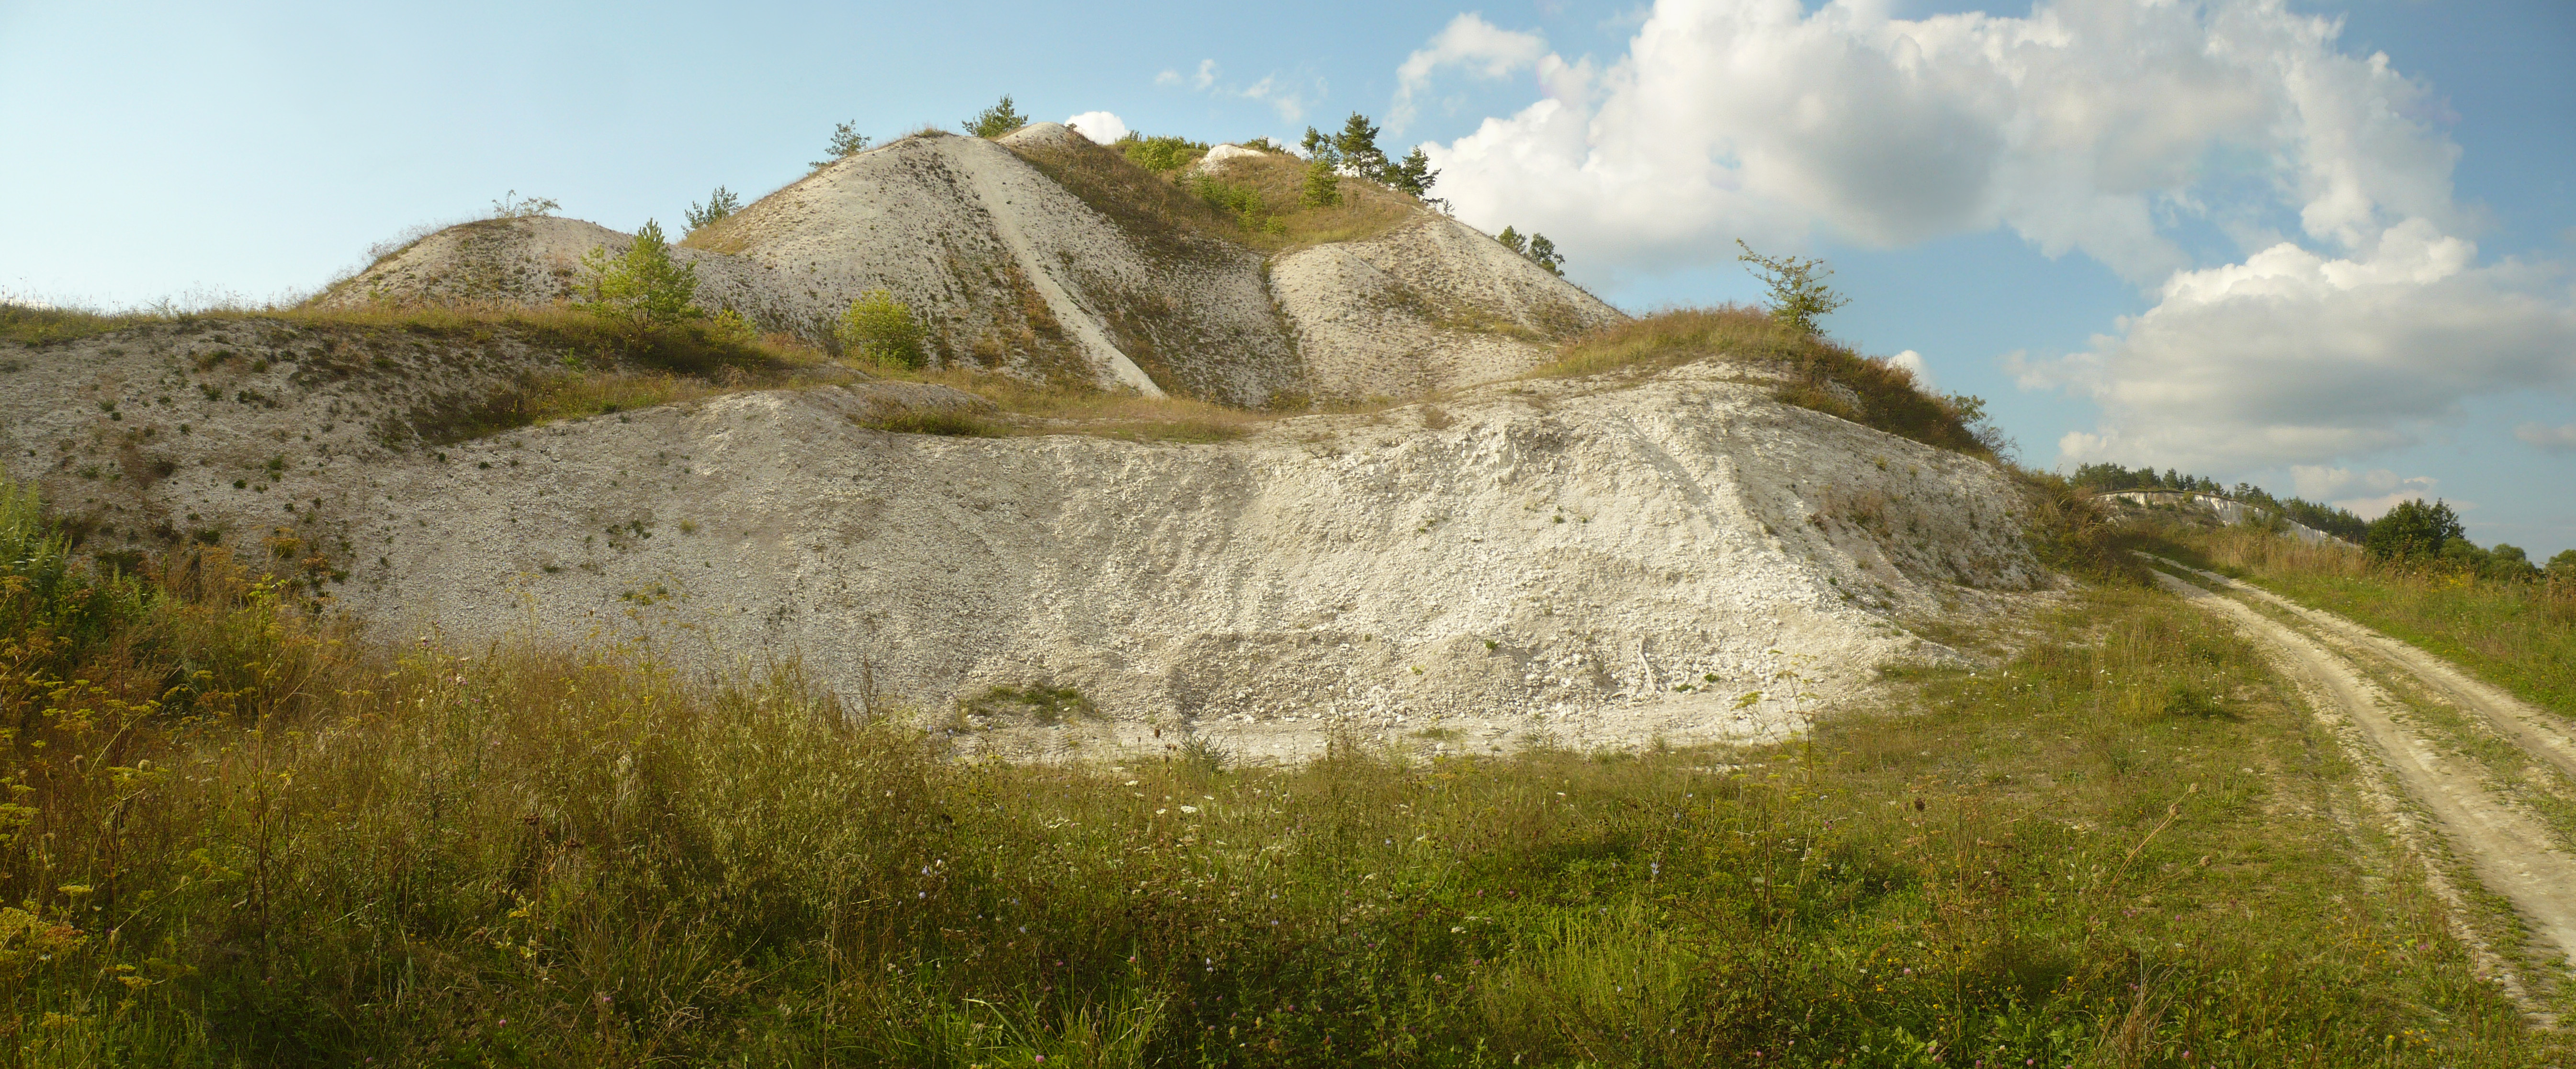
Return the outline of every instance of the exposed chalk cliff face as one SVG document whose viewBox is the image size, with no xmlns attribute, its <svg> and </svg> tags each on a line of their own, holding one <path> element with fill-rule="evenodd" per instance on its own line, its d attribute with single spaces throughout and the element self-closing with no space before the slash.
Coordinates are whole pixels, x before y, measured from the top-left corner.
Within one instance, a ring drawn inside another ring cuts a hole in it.
<svg viewBox="0 0 2576 1069">
<path fill-rule="evenodd" d="M 254 324 L 132 332 L 19 354 L 0 403 L 9 471 L 116 534 L 156 526 L 213 532 L 249 553 L 282 536 L 342 575 L 320 588 L 382 630 L 433 626 L 467 639 L 533 623 L 555 635 L 645 627 L 693 661 L 794 653 L 827 685 L 942 716 L 997 687 L 1072 687 L 1104 717 L 1047 726 L 988 701 L 952 722 L 976 747 L 1022 756 L 1163 746 L 1197 735 L 1256 758 L 1312 754 L 1337 730 L 1438 750 L 1510 748 L 1538 738 L 1581 746 L 1781 737 L 1892 659 L 1932 654 L 1894 622 L 2051 583 L 2019 544 L 2011 490 L 1992 466 L 1775 401 L 1756 370 L 1712 360 L 1637 381 L 1570 380 L 1487 386 L 1374 415 L 1280 418 L 1237 442 L 1152 446 L 1076 435 L 975 439 L 880 433 L 858 422 L 893 409 L 982 405 L 937 387 L 877 383 L 749 393 L 515 431 L 434 451 L 389 452 L 368 431 L 397 385 L 459 390 L 547 357 L 498 339 L 469 359 L 401 348 L 324 353 L 311 332 Z"/>
<path fill-rule="evenodd" d="M 883 289 L 922 316 L 941 360 L 1049 381 L 1176 394 L 1255 408 L 1310 398 L 1404 396 L 1512 376 L 1546 361 L 1554 338 L 1622 318 L 1616 310 L 1454 220 L 1426 210 L 1388 233 L 1272 254 L 1130 213 L 1112 217 L 1029 162 L 1127 168 L 1124 159 L 1055 123 L 1036 124 L 998 140 L 955 136 L 915 136 L 835 162 L 751 204 L 675 252 L 701 274 L 700 305 L 736 310 L 764 328 L 822 341 L 851 299 Z M 547 303 L 571 296 L 581 255 L 594 248 L 623 249 L 632 236 L 582 221 L 542 218 L 487 220 L 436 232 L 317 297 L 318 306 L 465 301 Z"/>
</svg>

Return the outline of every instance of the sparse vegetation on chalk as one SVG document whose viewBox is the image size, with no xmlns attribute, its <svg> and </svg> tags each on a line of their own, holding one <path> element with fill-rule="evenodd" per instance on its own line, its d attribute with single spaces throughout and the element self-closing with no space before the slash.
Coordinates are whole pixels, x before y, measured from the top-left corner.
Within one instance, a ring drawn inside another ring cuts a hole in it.
<svg viewBox="0 0 2576 1069">
<path fill-rule="evenodd" d="M 2530 1029 L 2475 965 L 2406 855 L 2335 820 L 2358 806 L 2350 773 L 2255 654 L 2221 626 L 2147 593 L 2097 594 L 2032 622 L 1997 668 L 1912 670 L 1915 715 L 1849 711 L 1797 746 L 1594 758 L 1541 748 L 1519 758 L 1419 760 L 1347 743 L 1301 769 L 1238 768 L 1212 749 L 1089 769 L 951 761 L 927 724 L 831 701 L 786 665 L 707 683 L 636 646 L 574 648 L 525 639 L 467 648 L 319 628 L 217 549 L 162 558 L 140 580 L 80 573 L 39 593 L 22 565 L 0 562 L 0 693 L 13 725 L 0 769 L 12 792 L 0 834 L 0 1065 L 900 1064 L 1149 1066 L 1892 1064 L 2521 1066 L 2566 1057 L 2564 1036 Z M 1079 697 L 1031 687 L 1003 704 L 1030 718 L 1082 716 Z"/>
<path fill-rule="evenodd" d="M 1365 239 L 1398 226 L 1420 209 L 1415 199 L 1370 182 L 1333 177 L 1334 204 L 1319 207 L 1306 202 L 1309 163 L 1281 151 L 1231 159 L 1204 169 L 1180 165 L 1160 176 L 1118 149 L 1086 144 L 1058 147 L 1014 149 L 1023 158 L 1127 231 L 1158 245 L 1182 236 L 1215 238 L 1270 252 L 1325 242 Z M 1134 144 L 1161 140 L 1138 135 Z"/>
<path fill-rule="evenodd" d="M 1861 356 L 1848 348 L 1762 310 L 1735 306 L 1671 309 L 1598 330 L 1566 345 L 1562 359 L 1533 373 L 1536 378 L 1614 373 L 1643 375 L 1700 359 L 1722 357 L 1787 375 L 1776 391 L 1778 398 L 1934 446 L 1991 458 L 2007 443 L 1984 424 L 1982 403 L 1970 398 L 1938 396 L 1919 389 L 1910 372 L 1885 361 Z"/>
</svg>

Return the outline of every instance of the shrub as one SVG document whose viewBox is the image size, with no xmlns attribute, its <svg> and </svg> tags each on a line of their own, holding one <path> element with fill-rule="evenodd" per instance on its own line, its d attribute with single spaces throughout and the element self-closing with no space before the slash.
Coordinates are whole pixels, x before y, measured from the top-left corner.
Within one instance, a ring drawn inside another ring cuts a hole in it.
<svg viewBox="0 0 2576 1069">
<path fill-rule="evenodd" d="M 1754 265 L 1750 270 L 1763 280 L 1770 293 L 1770 314 L 1783 324 L 1803 334 L 1816 334 L 1821 332 L 1815 320 L 1847 304 L 1849 300 L 1824 284 L 1823 277 L 1832 273 L 1822 260 L 1767 256 L 1757 253 L 1739 238 L 1740 261 Z"/>
<path fill-rule="evenodd" d="M 1331 162 L 1324 157 L 1318 156 L 1308 162 L 1301 197 L 1302 203 L 1309 207 L 1326 207 L 1338 205 L 1341 201 L 1339 190 L 1339 176 Z"/>
<path fill-rule="evenodd" d="M 2576 548 L 2561 551 L 2549 559 L 2545 569 L 2547 576 L 2554 581 L 2576 582 Z"/>
<path fill-rule="evenodd" d="M 908 306 L 894 299 L 888 291 L 881 289 L 866 292 L 843 313 L 835 333 L 848 356 L 866 359 L 880 367 L 919 368 L 926 363 L 922 329 Z"/>
<path fill-rule="evenodd" d="M 1117 142 L 1116 147 L 1128 160 L 1149 171 L 1161 174 L 1178 170 L 1207 153 L 1210 145 L 1175 136 L 1147 136 L 1131 133 Z"/>
<path fill-rule="evenodd" d="M 838 123 L 827 147 L 828 158 L 812 162 L 810 166 L 818 169 L 863 151 L 869 147 L 872 141 L 872 137 L 856 132 L 854 121 Z"/>
<path fill-rule="evenodd" d="M 727 217 L 739 210 L 741 206 L 738 196 L 720 184 L 713 191 L 707 203 L 702 206 L 694 202 L 685 213 L 688 232 L 692 233 Z"/>
<path fill-rule="evenodd" d="M 1266 203 L 1256 188 L 1221 180 L 1205 174 L 1192 176 L 1188 188 L 1202 201 L 1233 216 L 1246 232 L 1277 234 L 1285 232 L 1284 224 L 1272 217 Z"/>
<path fill-rule="evenodd" d="M 2428 506 L 2420 498 L 2397 505 L 2367 528 L 2363 542 L 2365 549 L 2374 557 L 2385 560 L 2428 559 L 2442 556 L 2448 544 L 2463 537 L 2464 529 L 2455 512 L 2440 500 Z"/>
<path fill-rule="evenodd" d="M 1029 118 L 1016 111 L 1011 95 L 1004 94 L 996 106 L 984 110 L 962 124 L 964 131 L 970 135 L 988 138 L 1000 137 L 1029 124 Z"/>
<path fill-rule="evenodd" d="M 535 217 L 550 215 L 559 209 L 559 202 L 550 198 L 520 198 L 512 188 L 504 196 L 493 201 L 489 218 L 510 219 Z"/>
<path fill-rule="evenodd" d="M 612 255 L 606 247 L 592 249 L 581 261 L 587 277 L 574 304 L 603 317 L 625 324 L 633 333 L 646 333 L 704 317 L 705 313 L 691 304 L 698 282 L 695 266 L 674 261 L 657 221 L 647 220 L 625 252 Z"/>
</svg>

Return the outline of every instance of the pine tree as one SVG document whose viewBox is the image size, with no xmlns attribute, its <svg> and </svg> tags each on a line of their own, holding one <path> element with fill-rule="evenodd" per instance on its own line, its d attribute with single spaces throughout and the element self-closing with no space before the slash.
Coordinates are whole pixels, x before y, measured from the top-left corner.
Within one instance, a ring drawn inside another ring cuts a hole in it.
<svg viewBox="0 0 2576 1069">
<path fill-rule="evenodd" d="M 993 138 L 1003 136 L 1029 124 L 1028 117 L 1016 111 L 1012 97 L 1005 93 L 996 106 L 986 109 L 962 124 L 965 132 L 978 137 Z"/>
<path fill-rule="evenodd" d="M 1380 131 L 1364 114 L 1354 112 L 1349 117 L 1342 131 L 1333 137 L 1333 145 L 1344 173 L 1386 183 L 1387 159 L 1375 141 Z"/>
<path fill-rule="evenodd" d="M 856 121 L 838 123 L 827 147 L 828 159 L 813 162 L 809 165 L 814 168 L 821 168 L 865 150 L 871 145 L 872 137 L 856 132 Z"/>
<path fill-rule="evenodd" d="M 1388 168 L 1386 185 L 1418 198 L 1425 198 L 1435 183 L 1439 172 L 1431 168 L 1424 150 L 1417 146 L 1398 164 Z"/>
</svg>

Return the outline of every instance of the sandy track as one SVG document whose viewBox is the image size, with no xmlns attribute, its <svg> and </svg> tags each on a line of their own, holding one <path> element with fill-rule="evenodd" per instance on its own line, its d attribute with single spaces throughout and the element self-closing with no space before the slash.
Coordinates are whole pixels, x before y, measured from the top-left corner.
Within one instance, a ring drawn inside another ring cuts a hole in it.
<svg viewBox="0 0 2576 1069">
<path fill-rule="evenodd" d="M 2439 657 L 2336 614 L 2309 608 L 2257 587 L 2158 557 L 2161 564 L 2188 572 L 2224 589 L 2277 606 L 2315 627 L 2347 653 L 2357 652 L 2411 676 L 2455 705 L 2475 712 L 2525 751 L 2576 778 L 2576 736 L 2565 719 L 2517 699 L 2501 689 L 2474 678 Z"/>
<path fill-rule="evenodd" d="M 2507 899 L 2529 924 L 2533 938 L 2576 961 L 2576 858 L 2555 846 L 2549 829 L 2539 820 L 2486 790 L 2480 771 L 2468 760 L 2454 757 L 2392 716 L 2399 704 L 2346 655 L 2235 600 L 2160 571 L 2158 584 L 2205 609 L 2228 617 L 2272 652 L 2278 663 L 2327 718 L 2347 721 L 2378 750 L 2381 762 L 2438 825 L 2455 854 L 2465 861 L 2488 890 Z M 2302 618 L 2330 616 L 2301 608 Z M 2188 571 L 2192 570 L 2157 557 L 2149 559 Z M 2448 691 L 2434 678 L 2426 684 Z M 2336 618 L 2344 628 L 2363 629 Z"/>
</svg>

